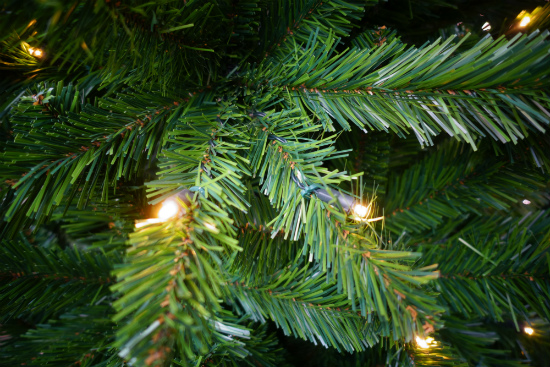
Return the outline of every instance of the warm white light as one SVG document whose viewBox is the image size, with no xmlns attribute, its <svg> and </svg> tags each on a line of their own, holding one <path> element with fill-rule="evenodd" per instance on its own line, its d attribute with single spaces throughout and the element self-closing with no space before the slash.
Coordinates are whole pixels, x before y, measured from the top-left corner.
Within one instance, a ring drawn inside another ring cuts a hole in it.
<svg viewBox="0 0 550 367">
<path fill-rule="evenodd" d="M 360 204 L 356 204 L 353 208 L 354 219 L 358 221 L 362 221 L 371 222 L 378 221 L 384 219 L 383 215 L 380 217 L 367 219 L 368 216 L 371 212 L 371 207 L 370 205 L 366 207 Z"/>
<path fill-rule="evenodd" d="M 489 22 L 485 22 L 482 27 L 482 30 L 487 31 L 489 31 L 491 28 L 491 24 L 490 26 Z"/>
<path fill-rule="evenodd" d="M 33 56 L 38 57 L 38 58 L 42 56 L 43 52 L 41 49 L 35 48 L 28 48 L 28 50 L 29 54 Z"/>
<path fill-rule="evenodd" d="M 428 337 L 425 339 L 420 338 L 419 336 L 416 336 L 415 340 L 419 348 L 426 349 L 427 349 L 433 346 L 436 346 L 437 344 L 433 337 Z"/>
<path fill-rule="evenodd" d="M 525 199 L 524 201 L 523 199 L 523 204 L 528 205 L 532 203 L 528 200 L 526 199 Z"/>
<path fill-rule="evenodd" d="M 372 218 L 368 219 L 367 222 L 371 222 L 383 220 L 385 218 L 382 216 L 374 218 Z"/>
<path fill-rule="evenodd" d="M 525 333 L 529 334 L 527 335 L 532 335 L 534 333 L 534 329 L 533 329 L 530 327 L 525 327 L 524 329 Z"/>
<path fill-rule="evenodd" d="M 135 225 L 136 228 L 140 228 L 150 224 L 163 222 L 175 216 L 180 212 L 180 208 L 179 204 L 175 201 L 170 199 L 163 202 L 162 206 L 158 213 L 157 218 L 151 218 L 141 221 L 137 222 Z"/>
<path fill-rule="evenodd" d="M 360 204 L 356 204 L 353 209 L 354 214 L 358 217 L 363 219 L 366 218 L 370 211 L 370 206 L 366 207 Z"/>
<path fill-rule="evenodd" d="M 162 222 L 162 220 L 157 218 L 152 218 L 137 222 L 135 225 L 136 228 L 140 228 L 145 226 L 149 224 Z"/>
<path fill-rule="evenodd" d="M 423 349 L 428 349 L 429 347 L 429 345 L 426 340 L 423 339 L 418 336 L 416 336 L 416 342 L 418 346 L 419 347 Z"/>
<path fill-rule="evenodd" d="M 530 22 L 531 18 L 528 16 L 524 16 L 521 21 L 519 25 L 520 27 L 524 27 Z"/>
<path fill-rule="evenodd" d="M 163 204 L 161 208 L 158 213 L 158 218 L 161 220 L 167 220 L 175 216 L 179 213 L 180 209 L 180 206 L 173 200 L 168 200 L 163 203 Z"/>
</svg>

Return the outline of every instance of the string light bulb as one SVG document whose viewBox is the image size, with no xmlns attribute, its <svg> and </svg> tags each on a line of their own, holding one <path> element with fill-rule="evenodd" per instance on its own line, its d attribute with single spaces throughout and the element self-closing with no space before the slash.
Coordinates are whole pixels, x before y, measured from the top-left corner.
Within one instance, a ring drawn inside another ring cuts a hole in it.
<svg viewBox="0 0 550 367">
<path fill-rule="evenodd" d="M 352 214 L 354 220 L 366 222 L 370 222 L 382 220 L 385 217 L 369 218 L 368 217 L 371 212 L 371 205 L 365 206 L 360 203 L 353 197 L 334 190 L 332 190 L 330 194 L 326 189 L 318 189 L 314 191 L 314 192 L 318 199 L 324 202 L 330 203 L 335 198 L 347 214 Z"/>
<path fill-rule="evenodd" d="M 522 18 L 522 19 L 519 25 L 520 27 L 524 27 L 528 25 L 531 20 L 530 16 L 526 15 Z"/>
<path fill-rule="evenodd" d="M 169 199 L 164 201 L 161 208 L 158 213 L 156 218 L 151 218 L 144 220 L 136 222 L 135 227 L 140 228 L 150 224 L 161 223 L 166 221 L 174 217 L 179 213 L 181 209 L 178 203 L 173 199 Z"/>
<path fill-rule="evenodd" d="M 423 349 L 428 349 L 429 347 L 429 345 L 426 340 L 423 339 L 418 336 L 416 336 L 416 342 L 419 347 Z"/>
<path fill-rule="evenodd" d="M 170 199 L 163 202 L 162 206 L 157 215 L 159 219 L 165 221 L 175 216 L 179 213 L 180 209 L 180 207 L 178 203 L 174 200 Z"/>
<path fill-rule="evenodd" d="M 164 201 L 161 208 L 158 213 L 157 217 L 162 221 L 166 221 L 172 218 L 181 214 L 186 210 L 182 207 L 181 202 L 186 206 L 191 205 L 191 200 L 189 199 L 193 197 L 193 192 L 188 189 L 184 189 L 177 194 L 169 198 Z"/>
<path fill-rule="evenodd" d="M 40 49 L 38 48 L 34 48 L 30 47 L 29 46 L 28 51 L 30 55 L 38 58 L 42 57 L 43 53 L 44 52 Z"/>
<path fill-rule="evenodd" d="M 366 207 L 358 203 L 356 203 L 353 208 L 354 219 L 358 221 L 368 222 L 372 222 L 377 221 L 384 219 L 384 217 L 382 216 L 374 218 L 367 218 L 371 212 L 371 204 Z"/>
<path fill-rule="evenodd" d="M 370 214 L 371 208 L 370 204 L 366 207 L 359 203 L 354 197 L 347 195 L 335 190 L 328 191 L 328 190 L 322 188 L 318 188 L 318 185 L 312 185 L 313 189 L 307 186 L 302 182 L 303 178 L 302 173 L 297 169 L 293 169 L 290 174 L 293 181 L 303 191 L 302 195 L 311 196 L 312 192 L 320 200 L 327 203 L 331 203 L 335 198 L 347 214 L 353 214 L 355 220 L 370 222 L 382 220 L 384 217 L 380 217 L 367 219 L 368 215 Z M 271 134 L 269 134 L 267 139 L 276 141 L 282 144 L 288 143 L 287 139 Z"/>
<path fill-rule="evenodd" d="M 524 330 L 525 333 L 529 335 L 532 335 L 534 333 L 534 329 L 530 327 L 525 327 Z"/>
<path fill-rule="evenodd" d="M 168 220 L 181 215 L 185 212 L 185 208 L 191 205 L 191 199 L 194 194 L 191 190 L 187 189 L 183 189 L 178 193 L 168 198 L 163 202 L 161 207 L 157 214 L 157 218 L 151 218 L 144 220 L 137 221 L 135 225 L 136 228 L 140 228 L 149 224 L 166 222 Z"/>
<path fill-rule="evenodd" d="M 523 202 L 523 204 L 527 205 L 531 204 L 531 201 L 527 199 L 524 199 Z"/>
<path fill-rule="evenodd" d="M 488 31 L 491 30 L 491 26 L 489 22 L 485 22 L 482 27 L 483 32 L 484 31 Z"/>
<path fill-rule="evenodd" d="M 428 349 L 433 346 L 437 345 L 437 342 L 435 342 L 434 338 L 430 337 L 428 337 L 425 339 L 423 339 L 418 336 L 417 335 L 415 339 L 419 348 L 424 349 Z"/>
<path fill-rule="evenodd" d="M 370 205 L 367 207 L 364 206 L 358 203 L 353 207 L 353 211 L 356 217 L 358 217 L 362 219 L 366 218 L 370 212 Z"/>
</svg>

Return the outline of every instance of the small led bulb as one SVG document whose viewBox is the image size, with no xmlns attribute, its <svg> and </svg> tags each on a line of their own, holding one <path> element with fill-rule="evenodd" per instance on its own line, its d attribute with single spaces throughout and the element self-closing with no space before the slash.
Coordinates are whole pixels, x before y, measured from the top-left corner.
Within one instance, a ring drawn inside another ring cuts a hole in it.
<svg viewBox="0 0 550 367">
<path fill-rule="evenodd" d="M 534 333 L 534 329 L 533 329 L 530 327 L 525 327 L 524 330 L 525 333 L 529 335 L 532 335 Z"/>
<path fill-rule="evenodd" d="M 427 341 L 423 339 L 418 336 L 416 336 L 416 342 L 419 347 L 423 349 L 428 349 L 429 347 L 429 345 Z"/>
<path fill-rule="evenodd" d="M 180 206 L 173 200 L 168 200 L 163 203 L 163 204 L 161 208 L 158 213 L 158 218 L 162 220 L 167 220 L 177 215 L 180 211 Z"/>
<path fill-rule="evenodd" d="M 29 47 L 28 50 L 29 54 L 32 56 L 39 58 L 43 55 L 43 51 L 41 49 Z"/>
<path fill-rule="evenodd" d="M 419 348 L 426 349 L 437 346 L 437 342 L 435 341 L 433 337 L 428 337 L 425 339 L 423 339 L 418 336 L 417 335 L 415 339 Z"/>
<path fill-rule="evenodd" d="M 521 21 L 519 25 L 521 27 L 525 27 L 531 20 L 532 19 L 528 16 L 524 16 Z"/>
<path fill-rule="evenodd" d="M 353 209 L 354 214 L 358 217 L 363 219 L 366 218 L 370 211 L 370 206 L 366 207 L 360 204 L 356 204 Z"/>
</svg>

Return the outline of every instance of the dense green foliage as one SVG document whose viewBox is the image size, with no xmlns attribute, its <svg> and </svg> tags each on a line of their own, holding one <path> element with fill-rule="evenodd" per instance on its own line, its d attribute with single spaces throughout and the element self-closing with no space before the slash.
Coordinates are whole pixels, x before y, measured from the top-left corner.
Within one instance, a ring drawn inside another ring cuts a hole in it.
<svg viewBox="0 0 550 367">
<path fill-rule="evenodd" d="M 550 311 L 550 84 L 550 6 L 531 8 L 532 24 L 518 33 L 516 14 L 522 7 L 511 1 L 486 15 L 495 25 L 491 34 L 465 35 L 455 24 L 456 14 L 442 18 L 442 9 L 463 9 L 457 14 L 470 14 L 469 1 L 422 0 L 417 2 L 362 0 L 296 0 L 26 1 L 2 0 L 0 6 L 0 358 L 5 365 L 50 366 L 394 366 L 537 366 L 548 354 Z M 444 37 L 432 40 L 434 27 L 414 33 L 414 13 L 433 20 Z M 346 194 L 370 210 L 362 220 L 338 200 Z M 167 200 L 178 202 L 179 214 L 164 220 L 153 219 Z M 416 339 L 428 337 L 436 339 L 428 350 Z M 334 197 L 330 202 L 320 200 L 322 189 Z M 402 26 L 385 22 L 392 13 Z M 536 331 L 530 337 L 523 331 L 528 325 Z"/>
</svg>

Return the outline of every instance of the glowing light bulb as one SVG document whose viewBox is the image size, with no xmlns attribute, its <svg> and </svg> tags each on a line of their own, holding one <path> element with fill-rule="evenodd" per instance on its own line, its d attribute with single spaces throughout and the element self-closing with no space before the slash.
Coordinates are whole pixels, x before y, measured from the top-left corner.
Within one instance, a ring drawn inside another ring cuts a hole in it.
<svg viewBox="0 0 550 367">
<path fill-rule="evenodd" d="M 370 205 L 366 207 L 360 204 L 356 204 L 353 208 L 354 219 L 358 221 L 362 221 L 371 222 L 378 221 L 384 219 L 383 215 L 380 217 L 367 219 L 367 217 L 370 213 L 371 211 L 371 207 Z"/>
<path fill-rule="evenodd" d="M 521 27 L 525 27 L 531 20 L 531 18 L 527 15 L 523 17 L 519 25 Z"/>
<path fill-rule="evenodd" d="M 530 327 L 525 327 L 524 330 L 525 333 L 529 335 L 532 335 L 534 333 L 534 329 L 533 329 Z"/>
<path fill-rule="evenodd" d="M 180 209 L 180 206 L 175 201 L 171 200 L 166 200 L 163 204 L 161 208 L 158 213 L 158 218 L 161 220 L 167 220 L 175 216 L 179 213 Z"/>
<path fill-rule="evenodd" d="M 489 22 L 485 22 L 482 27 L 482 30 L 487 31 L 491 30 L 491 24 L 490 26 Z"/>
<path fill-rule="evenodd" d="M 354 214 L 358 217 L 363 219 L 366 218 L 370 211 L 370 206 L 366 207 L 360 204 L 356 204 L 353 209 Z"/>
<path fill-rule="evenodd" d="M 528 200 L 526 199 L 525 199 L 524 201 L 523 199 L 523 204 L 528 205 L 532 203 Z"/>
<path fill-rule="evenodd" d="M 432 344 L 434 342 L 434 338 L 430 337 L 427 337 L 426 339 L 426 343 L 428 344 Z"/>
<path fill-rule="evenodd" d="M 423 349 L 428 349 L 429 347 L 429 345 L 427 341 L 423 339 L 418 336 L 416 336 L 416 342 L 419 347 Z"/>
<path fill-rule="evenodd" d="M 152 218 L 137 222 L 136 221 L 135 228 L 140 228 L 153 223 L 158 223 L 162 222 L 162 220 L 157 218 Z"/>
<path fill-rule="evenodd" d="M 28 51 L 31 56 L 35 56 L 35 57 L 39 58 L 43 55 L 43 51 L 42 50 L 37 48 L 33 48 L 29 47 L 28 50 Z"/>
</svg>

